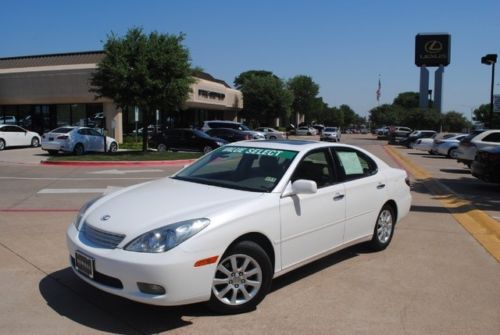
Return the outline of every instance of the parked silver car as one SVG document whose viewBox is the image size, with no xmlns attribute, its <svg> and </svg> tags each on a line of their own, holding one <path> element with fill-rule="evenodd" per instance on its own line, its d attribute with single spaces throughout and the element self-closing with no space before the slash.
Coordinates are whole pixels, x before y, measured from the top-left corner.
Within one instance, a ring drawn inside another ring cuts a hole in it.
<svg viewBox="0 0 500 335">
<path fill-rule="evenodd" d="M 256 129 L 257 132 L 264 133 L 266 139 L 272 139 L 270 140 L 277 139 L 284 139 L 285 137 L 284 133 L 273 128 L 267 127 L 261 127 Z"/>
<path fill-rule="evenodd" d="M 432 152 L 436 154 L 443 155 L 455 159 L 457 158 L 457 154 L 458 148 L 460 141 L 469 134 L 458 134 L 452 137 L 439 139 L 435 139 L 433 143 Z"/>
<path fill-rule="evenodd" d="M 106 141 L 106 151 L 111 152 L 116 152 L 118 149 L 118 145 L 115 139 L 110 137 L 105 137 L 93 128 L 70 126 L 62 126 L 42 135 L 42 149 L 46 151 L 50 154 L 57 154 L 58 152 L 73 153 L 80 156 L 86 152 L 104 152 L 104 137 Z"/>
</svg>

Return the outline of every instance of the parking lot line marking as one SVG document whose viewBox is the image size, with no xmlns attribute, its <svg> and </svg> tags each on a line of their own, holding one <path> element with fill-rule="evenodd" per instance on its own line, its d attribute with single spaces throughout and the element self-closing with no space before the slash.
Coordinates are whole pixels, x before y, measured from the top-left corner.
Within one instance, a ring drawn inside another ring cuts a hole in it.
<svg viewBox="0 0 500 335">
<path fill-rule="evenodd" d="M 499 222 L 484 212 L 474 207 L 470 201 L 463 199 L 448 187 L 432 177 L 432 175 L 423 168 L 400 153 L 395 149 L 389 146 L 383 146 L 386 150 L 395 161 L 422 183 L 451 214 L 464 228 L 470 234 L 500 263 L 500 226 Z"/>
</svg>

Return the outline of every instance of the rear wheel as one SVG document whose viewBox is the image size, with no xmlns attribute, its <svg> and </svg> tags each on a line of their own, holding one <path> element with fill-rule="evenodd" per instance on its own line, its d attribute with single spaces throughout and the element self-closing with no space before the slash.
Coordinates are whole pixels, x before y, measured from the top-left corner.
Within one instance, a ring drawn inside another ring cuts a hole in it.
<svg viewBox="0 0 500 335">
<path fill-rule="evenodd" d="M 85 152 L 83 144 L 79 143 L 77 144 L 76 144 L 73 151 L 75 155 L 80 156 L 78 155 L 83 155 Z"/>
<path fill-rule="evenodd" d="M 237 313 L 246 312 L 254 309 L 263 299 L 267 293 L 271 285 L 272 275 L 272 265 L 268 255 L 256 242 L 244 241 L 237 244 L 224 254 L 217 267 L 213 281 L 211 297 L 208 303 L 209 308 L 219 313 Z"/>
<path fill-rule="evenodd" d="M 394 230 L 395 222 L 395 217 L 394 210 L 391 205 L 385 204 L 381 210 L 377 218 L 372 239 L 370 242 L 372 248 L 377 251 L 384 250 L 391 242 Z"/>
<path fill-rule="evenodd" d="M 37 137 L 33 137 L 31 141 L 31 146 L 34 147 L 38 147 L 40 144 L 40 142 L 38 138 Z"/>
<path fill-rule="evenodd" d="M 457 153 L 458 155 L 457 150 L 458 152 L 457 148 L 451 148 L 448 152 L 448 157 L 453 158 L 451 159 L 456 159 L 457 157 Z"/>
</svg>

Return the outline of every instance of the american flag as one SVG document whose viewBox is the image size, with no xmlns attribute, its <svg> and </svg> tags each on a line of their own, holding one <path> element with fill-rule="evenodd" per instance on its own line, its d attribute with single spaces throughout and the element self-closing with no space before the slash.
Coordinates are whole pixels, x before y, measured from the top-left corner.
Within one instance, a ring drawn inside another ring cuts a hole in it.
<svg viewBox="0 0 500 335">
<path fill-rule="evenodd" d="M 379 77 L 378 84 L 378 88 L 376 92 L 376 98 L 378 102 L 380 101 L 381 93 L 381 82 Z"/>
</svg>

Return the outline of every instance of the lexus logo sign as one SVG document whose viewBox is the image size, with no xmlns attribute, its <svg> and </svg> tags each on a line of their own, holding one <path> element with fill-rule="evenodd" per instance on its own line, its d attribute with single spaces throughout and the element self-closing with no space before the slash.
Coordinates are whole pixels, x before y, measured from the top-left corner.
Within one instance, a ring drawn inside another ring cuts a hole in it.
<svg viewBox="0 0 500 335">
<path fill-rule="evenodd" d="M 448 34 L 417 34 L 415 42 L 415 64 L 420 67 L 423 66 L 429 67 L 446 66 L 450 63 L 450 54 L 451 36 Z"/>
</svg>

